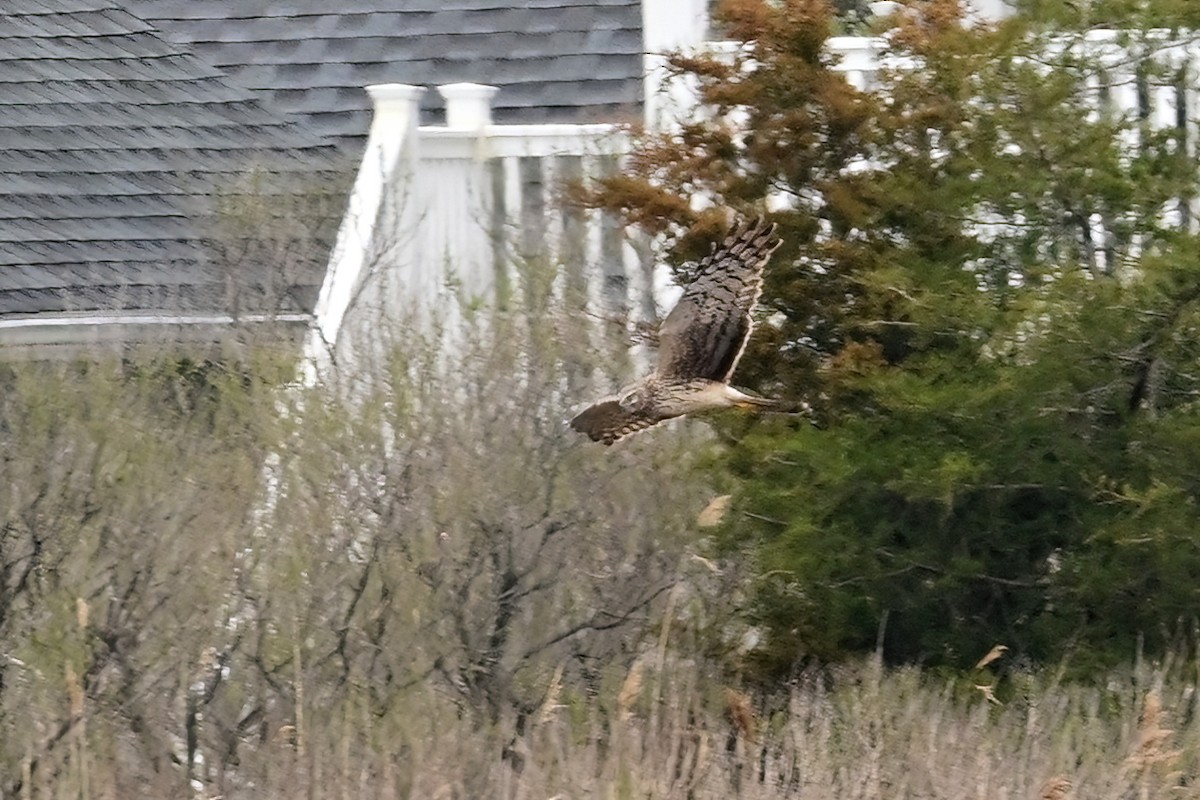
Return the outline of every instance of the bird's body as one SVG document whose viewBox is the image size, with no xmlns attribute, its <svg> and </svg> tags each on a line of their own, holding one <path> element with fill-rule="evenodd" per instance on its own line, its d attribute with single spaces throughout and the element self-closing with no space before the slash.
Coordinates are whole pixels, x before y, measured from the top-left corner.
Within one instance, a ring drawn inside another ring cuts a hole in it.
<svg viewBox="0 0 1200 800">
<path fill-rule="evenodd" d="M 608 446 L 625 436 L 674 417 L 734 407 L 780 407 L 780 402 L 746 394 L 728 385 L 753 327 L 752 310 L 761 292 L 763 271 L 771 254 L 781 244 L 773 226 L 760 221 L 734 226 L 720 245 L 698 264 L 697 275 L 659 329 L 659 360 L 655 372 L 588 407 L 571 420 L 571 427 Z"/>
</svg>

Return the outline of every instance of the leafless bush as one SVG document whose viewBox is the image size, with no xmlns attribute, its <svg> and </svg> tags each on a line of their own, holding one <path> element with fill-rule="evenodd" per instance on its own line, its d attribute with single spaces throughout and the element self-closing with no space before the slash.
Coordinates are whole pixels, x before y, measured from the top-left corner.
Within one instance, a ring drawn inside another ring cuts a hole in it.
<svg viewBox="0 0 1200 800">
<path fill-rule="evenodd" d="M 525 760 L 514 745 L 562 691 L 596 694 L 612 664 L 621 669 L 638 654 L 643 633 L 680 573 L 691 520 L 705 496 L 687 474 L 685 449 L 667 435 L 621 454 L 604 453 L 567 435 L 570 399 L 561 364 L 589 354 L 563 350 L 565 317 L 547 313 L 471 319 L 457 349 L 436 355 L 421 338 L 407 334 L 348 399 L 332 387 L 283 391 L 261 376 L 280 370 L 243 360 L 199 365 L 168 358 L 93 366 L 28 364 L 9 370 L 0 416 L 7 501 L 0 513 L 0 641 L 3 646 L 0 763 L 6 794 L 62 785 L 84 793 L 220 794 L 322 793 L 333 740 L 340 767 L 414 781 L 426 724 L 482 732 L 502 764 L 518 775 Z"/>
</svg>

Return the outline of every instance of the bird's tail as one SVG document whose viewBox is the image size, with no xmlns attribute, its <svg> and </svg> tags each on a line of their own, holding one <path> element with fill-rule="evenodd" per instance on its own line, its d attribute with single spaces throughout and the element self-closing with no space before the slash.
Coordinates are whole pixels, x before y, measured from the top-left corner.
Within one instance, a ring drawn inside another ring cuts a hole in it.
<svg viewBox="0 0 1200 800">
<path fill-rule="evenodd" d="M 734 403 L 737 407 L 758 409 L 781 413 L 794 413 L 807 414 L 811 413 L 811 408 L 807 402 L 796 400 L 766 398 L 750 394 L 730 387 L 734 395 Z"/>
<path fill-rule="evenodd" d="M 748 400 L 746 406 L 776 413 L 809 415 L 812 411 L 811 405 L 803 401 L 796 400 L 761 398 L 754 397 Z"/>
</svg>

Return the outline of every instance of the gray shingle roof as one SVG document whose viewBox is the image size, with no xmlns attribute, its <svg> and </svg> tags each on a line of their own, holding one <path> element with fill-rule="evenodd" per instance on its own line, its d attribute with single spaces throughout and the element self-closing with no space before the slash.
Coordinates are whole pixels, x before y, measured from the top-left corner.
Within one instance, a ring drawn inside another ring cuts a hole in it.
<svg viewBox="0 0 1200 800">
<path fill-rule="evenodd" d="M 310 213 L 335 221 L 342 202 L 316 190 L 336 167 L 330 143 L 298 119 L 267 105 L 186 48 L 169 41 L 116 0 L 6 0 L 0 19 L 0 238 L 0 315 L 125 309 L 160 312 L 303 311 L 310 309 L 325 268 L 327 229 L 311 225 Z M 313 201 L 307 205 L 296 200 L 297 191 Z"/>
<path fill-rule="evenodd" d="M 370 106 L 361 87 L 375 82 L 432 85 L 468 81 L 501 86 L 495 102 L 495 118 L 501 122 L 590 122 L 639 117 L 642 88 L 641 0 L 338 0 L 130 0 L 125 4 L 175 42 L 186 44 L 200 57 L 231 74 L 245 86 L 267 91 L 278 106 L 305 114 L 320 132 L 354 143 L 366 135 Z M 440 97 L 431 90 L 424 98 L 431 119 L 439 117 Z"/>
<path fill-rule="evenodd" d="M 640 117 L 642 56 L 641 0 L 196 0 L 4 0 L 0 33 L 0 321 L 47 312 L 305 312 L 311 310 L 324 271 L 331 235 L 344 206 L 345 166 L 357 155 L 370 123 L 369 84 L 394 82 L 427 85 L 472 81 L 501 86 L 494 108 L 498 122 L 591 121 Z M 440 116 L 440 96 L 429 91 L 425 98 L 431 119 Z"/>
</svg>

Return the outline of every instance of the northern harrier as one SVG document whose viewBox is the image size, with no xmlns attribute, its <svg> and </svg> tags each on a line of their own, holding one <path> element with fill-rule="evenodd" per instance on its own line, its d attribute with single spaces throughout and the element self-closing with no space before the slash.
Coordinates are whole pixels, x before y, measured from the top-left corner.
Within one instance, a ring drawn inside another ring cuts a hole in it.
<svg viewBox="0 0 1200 800">
<path fill-rule="evenodd" d="M 696 276 L 659 328 L 659 356 L 655 372 L 588 407 L 569 422 L 572 428 L 608 446 L 625 436 L 681 415 L 734 407 L 782 408 L 780 401 L 752 396 L 731 387 L 729 381 L 753 328 L 752 310 L 761 294 L 763 271 L 770 256 L 780 244 L 774 225 L 758 220 L 734 225 L 721 244 L 699 263 Z"/>
</svg>

